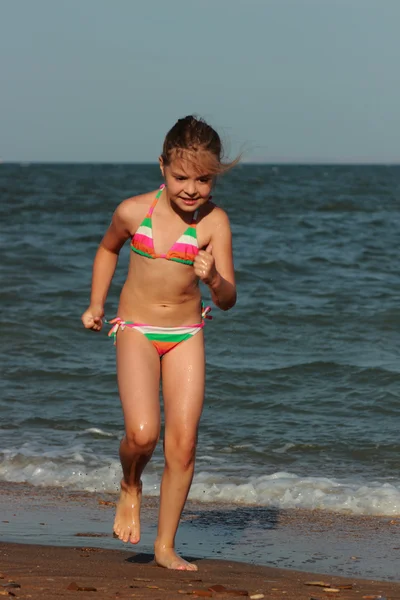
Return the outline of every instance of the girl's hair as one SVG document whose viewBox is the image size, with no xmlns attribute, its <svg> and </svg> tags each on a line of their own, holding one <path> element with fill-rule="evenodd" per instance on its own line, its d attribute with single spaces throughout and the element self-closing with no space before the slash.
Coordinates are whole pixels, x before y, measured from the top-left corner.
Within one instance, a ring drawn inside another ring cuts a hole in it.
<svg viewBox="0 0 400 600">
<path fill-rule="evenodd" d="M 183 118 L 179 119 L 167 134 L 165 138 L 161 157 L 165 166 L 168 166 L 172 160 L 183 158 L 191 162 L 196 171 L 201 172 L 206 172 L 213 175 L 218 175 L 226 172 L 239 162 L 240 157 L 230 162 L 222 162 L 223 158 L 223 149 L 220 137 L 216 131 L 202 119 L 190 115 Z"/>
</svg>

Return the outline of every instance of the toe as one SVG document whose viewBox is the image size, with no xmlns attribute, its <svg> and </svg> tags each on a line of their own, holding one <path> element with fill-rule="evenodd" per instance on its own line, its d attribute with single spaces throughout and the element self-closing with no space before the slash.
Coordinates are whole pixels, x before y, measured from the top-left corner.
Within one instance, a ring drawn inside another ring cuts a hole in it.
<svg viewBox="0 0 400 600">
<path fill-rule="evenodd" d="M 129 531 L 124 530 L 120 535 L 120 539 L 125 543 L 129 541 Z"/>
<path fill-rule="evenodd" d="M 131 533 L 129 541 L 133 544 L 137 544 L 139 541 L 140 537 L 136 534 Z"/>
<path fill-rule="evenodd" d="M 174 570 L 185 571 L 196 571 L 198 570 L 197 566 L 193 564 L 186 561 L 182 562 L 182 560 L 178 560 L 172 562 L 169 568 Z"/>
</svg>

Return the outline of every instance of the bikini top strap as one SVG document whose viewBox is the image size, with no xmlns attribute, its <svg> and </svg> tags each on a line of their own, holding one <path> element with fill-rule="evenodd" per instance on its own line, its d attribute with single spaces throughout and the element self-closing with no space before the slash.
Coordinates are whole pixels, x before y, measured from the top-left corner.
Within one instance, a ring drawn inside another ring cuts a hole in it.
<svg viewBox="0 0 400 600">
<path fill-rule="evenodd" d="M 158 200 L 160 197 L 165 186 L 165 184 L 162 184 L 159 189 L 148 211 L 147 216 L 149 217 L 151 216 L 158 201 Z"/>
</svg>

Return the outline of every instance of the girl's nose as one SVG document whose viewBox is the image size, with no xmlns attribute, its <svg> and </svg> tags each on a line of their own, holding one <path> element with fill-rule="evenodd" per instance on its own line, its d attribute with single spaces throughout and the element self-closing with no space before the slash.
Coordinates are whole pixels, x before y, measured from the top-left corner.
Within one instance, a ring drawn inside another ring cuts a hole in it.
<svg viewBox="0 0 400 600">
<path fill-rule="evenodd" d="M 192 196 L 196 195 L 196 189 L 195 182 L 193 181 L 187 180 L 185 188 L 185 191 L 188 196 Z"/>
</svg>

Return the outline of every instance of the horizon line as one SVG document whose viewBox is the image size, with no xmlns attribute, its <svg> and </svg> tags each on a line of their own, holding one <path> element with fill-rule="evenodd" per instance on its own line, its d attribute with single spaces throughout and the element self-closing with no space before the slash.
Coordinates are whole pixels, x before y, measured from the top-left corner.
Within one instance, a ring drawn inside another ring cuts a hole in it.
<svg viewBox="0 0 400 600">
<path fill-rule="evenodd" d="M 296 166 L 387 166 L 400 166 L 400 160 L 396 161 L 330 161 L 314 161 L 310 160 L 300 161 L 290 160 L 264 161 L 257 160 L 253 161 L 243 161 L 238 163 L 235 168 L 243 166 L 273 166 L 277 165 Z M 0 165 L 21 165 L 25 166 L 32 165 L 43 165 L 47 164 L 52 165 L 133 165 L 158 166 L 158 162 L 140 161 L 81 160 L 76 161 L 64 160 L 13 160 L 9 161 L 0 159 Z"/>
</svg>

